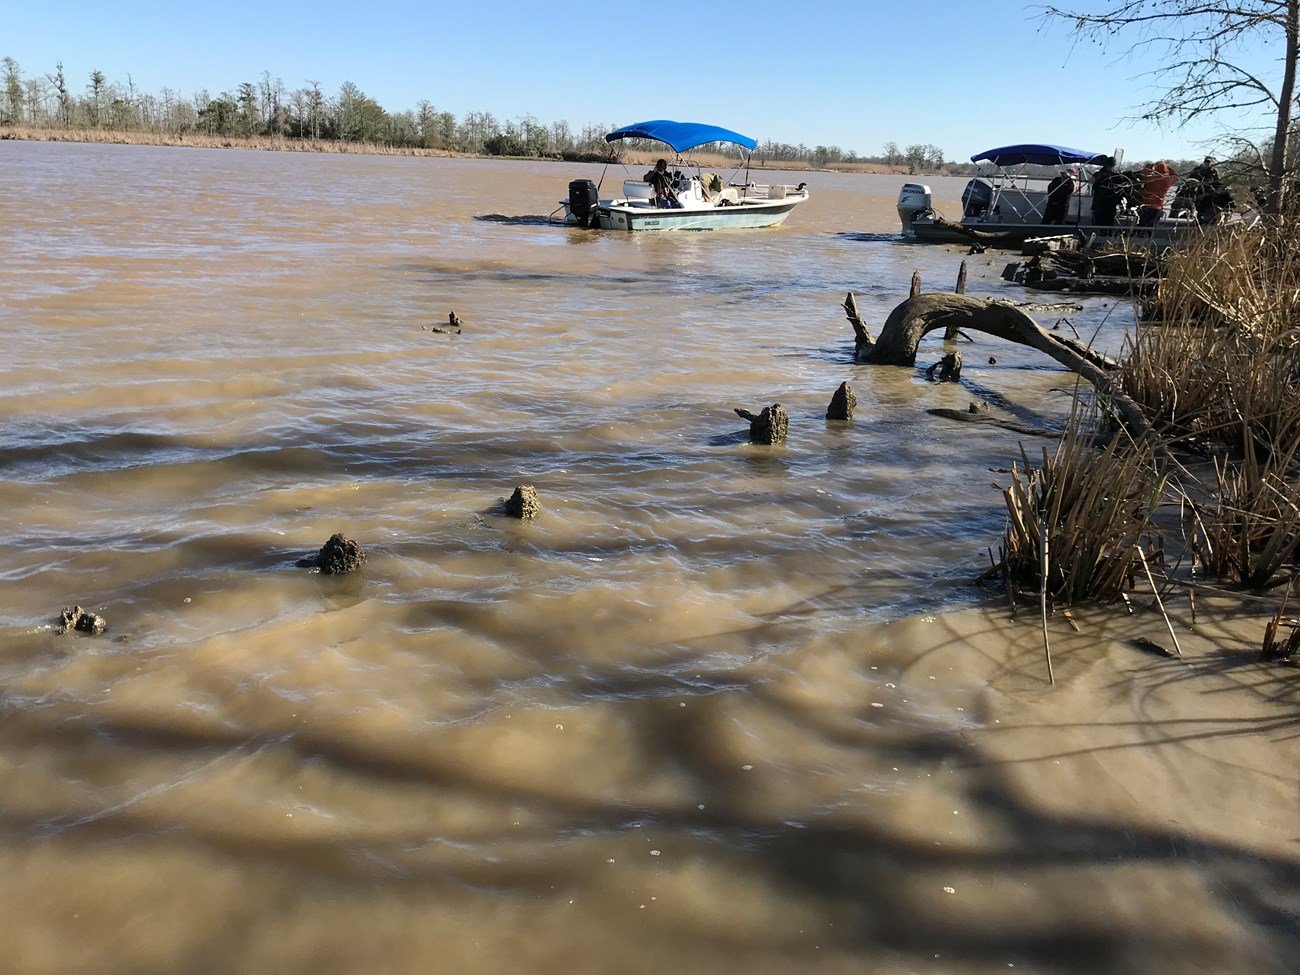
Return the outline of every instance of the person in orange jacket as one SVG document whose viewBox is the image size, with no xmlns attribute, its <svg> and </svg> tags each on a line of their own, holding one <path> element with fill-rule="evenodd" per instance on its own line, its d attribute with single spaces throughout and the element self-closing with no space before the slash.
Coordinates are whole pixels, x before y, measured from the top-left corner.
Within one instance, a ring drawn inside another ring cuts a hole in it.
<svg viewBox="0 0 1300 975">
<path fill-rule="evenodd" d="M 1139 227 L 1152 227 L 1163 213 L 1165 199 L 1169 190 L 1177 183 L 1177 174 L 1164 160 L 1145 165 L 1141 172 L 1144 191 L 1144 197 L 1139 216 Z"/>
</svg>

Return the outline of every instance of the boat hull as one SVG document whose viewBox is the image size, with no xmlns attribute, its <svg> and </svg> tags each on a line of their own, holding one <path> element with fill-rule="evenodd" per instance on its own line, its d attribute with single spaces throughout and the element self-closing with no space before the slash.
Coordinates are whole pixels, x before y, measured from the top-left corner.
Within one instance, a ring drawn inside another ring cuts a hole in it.
<svg viewBox="0 0 1300 975">
<path fill-rule="evenodd" d="M 646 231 L 699 231 L 733 229 L 757 229 L 776 226 L 782 223 L 806 196 L 769 203 L 714 207 L 706 209 L 670 209 L 640 206 L 599 205 L 598 225 L 600 229 L 631 232 Z"/>
<path fill-rule="evenodd" d="M 1162 220 L 1152 227 L 1139 227 L 1135 225 L 1049 224 L 1003 224 L 965 221 L 954 223 L 939 219 L 921 218 L 912 220 L 903 230 L 903 238 L 928 243 L 982 244 L 988 246 L 1020 247 L 1028 239 L 1068 236 L 1100 243 L 1110 241 L 1132 243 L 1161 247 L 1168 246 L 1199 230 L 1195 220 Z"/>
</svg>

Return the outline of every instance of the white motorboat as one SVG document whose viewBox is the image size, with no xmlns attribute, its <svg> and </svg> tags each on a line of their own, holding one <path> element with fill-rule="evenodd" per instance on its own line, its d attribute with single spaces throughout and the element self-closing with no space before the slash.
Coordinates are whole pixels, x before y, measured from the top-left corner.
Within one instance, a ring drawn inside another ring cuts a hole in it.
<svg viewBox="0 0 1300 975">
<path fill-rule="evenodd" d="M 605 135 L 607 143 L 627 139 L 650 140 L 668 145 L 677 156 L 668 168 L 671 192 L 666 199 L 656 199 L 656 188 L 642 178 L 626 178 L 623 183 L 621 196 L 601 199 L 598 183 L 588 179 L 573 180 L 569 185 L 569 196 L 552 215 L 552 220 L 569 225 L 593 229 L 631 231 L 754 229 L 780 225 L 809 195 L 806 184 L 761 184 L 748 180 L 749 155 L 758 145 L 753 139 L 713 125 L 665 120 L 653 120 L 623 127 Z M 682 155 L 699 146 L 719 142 L 738 145 L 744 150 L 739 166 L 728 180 L 702 170 L 698 163 Z"/>
<path fill-rule="evenodd" d="M 1030 238 L 1071 235 L 1100 242 L 1114 240 L 1165 246 L 1198 226 L 1193 214 L 1172 216 L 1170 206 L 1175 190 L 1170 190 L 1161 214 L 1151 227 L 1139 227 L 1138 210 L 1142 202 L 1142 187 L 1133 174 L 1117 172 L 1123 154 L 1118 150 L 1114 156 L 1120 201 L 1113 224 L 1103 226 L 1092 221 L 1092 179 L 1106 155 L 1047 144 L 1022 144 L 992 149 L 971 157 L 972 162 L 988 166 L 969 181 L 962 194 L 963 210 L 959 221 L 949 221 L 933 209 L 931 189 L 925 184 L 907 183 L 901 188 L 897 204 L 904 238 L 927 242 L 958 243 L 980 242 L 994 246 L 1018 246 Z M 1042 167 L 1073 170 L 1074 187 L 1061 223 L 1045 223 L 1050 176 L 1044 176 Z"/>
</svg>

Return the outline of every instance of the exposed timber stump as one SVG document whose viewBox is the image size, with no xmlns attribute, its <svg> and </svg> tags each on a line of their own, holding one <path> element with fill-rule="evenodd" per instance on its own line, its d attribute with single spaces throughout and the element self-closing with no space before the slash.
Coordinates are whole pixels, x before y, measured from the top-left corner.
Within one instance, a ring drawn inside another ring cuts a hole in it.
<svg viewBox="0 0 1300 975">
<path fill-rule="evenodd" d="M 358 543 L 347 538 L 340 533 L 334 533 L 322 547 L 316 557 L 315 563 L 321 573 L 327 575 L 344 574 L 357 570 L 366 560 L 366 556 Z"/>
<path fill-rule="evenodd" d="M 531 519 L 541 512 L 541 505 L 535 485 L 522 485 L 517 487 L 510 498 L 504 502 L 504 512 L 513 517 L 525 520 Z"/>
<path fill-rule="evenodd" d="M 770 407 L 764 407 L 758 415 L 744 409 L 735 408 L 736 414 L 750 422 L 750 442 L 757 444 L 769 445 L 785 443 L 788 430 L 788 414 L 781 404 L 775 404 Z"/>
<path fill-rule="evenodd" d="M 926 375 L 928 380 L 944 383 L 949 382 L 959 382 L 962 364 L 962 358 L 959 352 L 945 354 L 940 361 L 927 368 Z"/>
<path fill-rule="evenodd" d="M 856 404 L 856 395 L 851 386 L 846 382 L 842 382 L 834 394 L 826 412 L 826 418 L 832 420 L 851 420 Z"/>
<path fill-rule="evenodd" d="M 99 615 L 85 611 L 79 605 L 71 608 L 66 608 L 62 611 L 56 624 L 56 632 L 61 634 L 74 631 L 95 635 L 99 635 L 105 632 L 107 625 L 106 621 Z"/>
</svg>

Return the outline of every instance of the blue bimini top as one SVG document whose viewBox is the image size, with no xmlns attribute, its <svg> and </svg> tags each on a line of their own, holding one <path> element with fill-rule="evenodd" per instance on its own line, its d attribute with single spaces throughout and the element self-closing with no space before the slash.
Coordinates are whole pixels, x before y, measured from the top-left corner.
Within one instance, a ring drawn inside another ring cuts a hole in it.
<svg viewBox="0 0 1300 975">
<path fill-rule="evenodd" d="M 1067 164 L 1088 163 L 1102 154 L 1060 146 L 1043 144 L 1018 144 L 985 151 L 971 157 L 971 162 L 989 161 L 998 166 L 1029 164 L 1051 166 Z"/>
<path fill-rule="evenodd" d="M 710 142 L 727 142 L 740 145 L 751 151 L 757 147 L 756 140 L 727 129 L 707 124 L 666 120 L 652 120 L 625 126 L 607 134 L 606 141 L 611 142 L 627 138 L 641 138 L 665 143 L 676 152 L 681 153 Z"/>
</svg>

